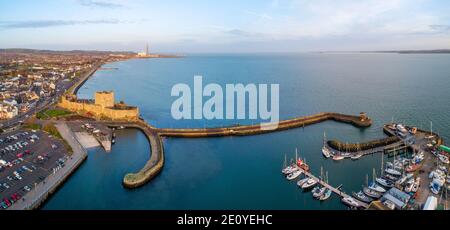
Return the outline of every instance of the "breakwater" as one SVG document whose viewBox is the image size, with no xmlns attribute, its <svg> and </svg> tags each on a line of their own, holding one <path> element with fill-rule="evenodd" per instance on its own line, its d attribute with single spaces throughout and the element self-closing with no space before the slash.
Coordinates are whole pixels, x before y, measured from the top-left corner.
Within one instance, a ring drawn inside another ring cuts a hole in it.
<svg viewBox="0 0 450 230">
<path fill-rule="evenodd" d="M 323 112 L 323 113 L 286 120 L 281 121 L 275 126 L 276 128 L 267 130 L 261 128 L 261 125 L 250 125 L 215 128 L 193 129 L 166 129 L 162 128 L 157 130 L 160 135 L 170 137 L 202 138 L 203 137 L 232 136 L 240 136 L 255 135 L 281 131 L 296 128 L 303 127 L 314 124 L 330 120 L 333 120 L 339 122 L 351 124 L 357 127 L 368 127 L 372 124 L 372 120 L 363 114 L 356 116 L 337 113 Z"/>
<path fill-rule="evenodd" d="M 331 140 L 327 142 L 328 146 L 336 150 L 348 152 L 355 152 L 367 150 L 376 148 L 384 146 L 387 146 L 400 141 L 399 137 L 394 136 L 390 136 L 392 137 L 382 138 L 384 139 L 375 140 L 363 143 L 344 143 L 340 141 L 336 140 Z"/>
<path fill-rule="evenodd" d="M 160 173 L 164 165 L 164 150 L 162 141 L 162 137 L 172 137 L 197 138 L 208 137 L 231 136 L 238 136 L 255 135 L 285 130 L 295 128 L 302 127 L 330 120 L 351 124 L 357 127 L 368 127 L 373 123 L 363 112 L 358 116 L 348 115 L 336 113 L 318 113 L 318 114 L 281 121 L 278 125 L 276 129 L 268 130 L 261 129 L 261 125 L 238 126 L 218 128 L 192 129 L 174 129 L 156 128 L 141 120 L 134 122 L 125 122 L 99 121 L 96 123 L 101 123 L 110 127 L 116 128 L 122 126 L 125 128 L 134 128 L 142 130 L 149 141 L 151 148 L 150 158 L 145 165 L 139 172 L 126 174 L 123 179 L 123 185 L 127 188 L 136 188 L 145 184 Z"/>
</svg>

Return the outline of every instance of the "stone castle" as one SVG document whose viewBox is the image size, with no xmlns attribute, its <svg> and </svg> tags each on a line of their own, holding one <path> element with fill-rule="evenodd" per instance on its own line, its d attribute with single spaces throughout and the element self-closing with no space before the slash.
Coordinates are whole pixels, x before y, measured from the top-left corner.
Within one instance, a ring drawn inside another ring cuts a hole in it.
<svg viewBox="0 0 450 230">
<path fill-rule="evenodd" d="M 74 94 L 64 95 L 58 105 L 63 108 L 79 113 L 86 115 L 95 117 L 97 119 L 106 120 L 129 121 L 135 121 L 139 119 L 139 111 L 137 107 L 133 106 L 129 106 L 122 102 L 118 103 L 115 103 L 114 94 L 112 91 L 102 91 L 95 93 L 95 100 L 91 100 L 79 99 Z"/>
</svg>

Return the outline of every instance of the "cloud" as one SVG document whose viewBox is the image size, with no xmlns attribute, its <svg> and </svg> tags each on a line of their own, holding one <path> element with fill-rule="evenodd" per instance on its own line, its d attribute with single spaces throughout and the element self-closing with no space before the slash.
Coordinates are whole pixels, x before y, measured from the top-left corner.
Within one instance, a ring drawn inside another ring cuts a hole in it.
<svg viewBox="0 0 450 230">
<path fill-rule="evenodd" d="M 118 24 L 122 22 L 116 19 L 103 19 L 101 20 L 43 20 L 21 21 L 0 21 L 0 28 L 9 29 L 32 28 L 44 28 L 48 27 L 67 26 L 81 25 L 100 24 Z"/>
<path fill-rule="evenodd" d="M 441 33 L 445 33 L 450 32 L 450 25 L 429 25 L 430 29 L 436 32 Z"/>
<path fill-rule="evenodd" d="M 124 7 L 124 5 L 117 3 L 115 3 L 107 1 L 89 0 L 78 0 L 79 4 L 80 4 L 84 6 L 93 7 L 110 8 L 120 8 Z"/>
<path fill-rule="evenodd" d="M 223 32 L 226 34 L 237 36 L 248 37 L 258 36 L 259 34 L 239 29 L 230 29 L 232 30 L 227 30 Z"/>
</svg>

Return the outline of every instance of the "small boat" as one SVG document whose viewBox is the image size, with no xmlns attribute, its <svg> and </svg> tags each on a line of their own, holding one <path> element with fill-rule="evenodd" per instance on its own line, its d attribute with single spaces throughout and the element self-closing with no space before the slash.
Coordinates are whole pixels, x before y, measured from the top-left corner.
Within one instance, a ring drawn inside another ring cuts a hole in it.
<svg viewBox="0 0 450 230">
<path fill-rule="evenodd" d="M 330 151 L 329 150 L 329 149 L 324 146 L 322 149 L 322 154 L 323 152 L 324 157 L 329 158 L 331 155 Z"/>
<path fill-rule="evenodd" d="M 413 177 L 413 174 L 412 173 L 408 173 L 408 174 L 404 176 L 398 180 L 397 179 L 397 183 L 401 185 L 403 184 L 409 179 Z"/>
<path fill-rule="evenodd" d="M 391 181 L 397 181 L 399 178 L 395 176 L 388 174 L 384 175 L 383 178 L 384 178 Z"/>
<path fill-rule="evenodd" d="M 415 180 L 413 179 L 409 180 L 406 184 L 405 188 L 405 192 L 410 193 L 408 192 L 412 192 L 412 188 L 414 184 Z"/>
<path fill-rule="evenodd" d="M 288 175 L 286 174 L 290 174 L 297 170 L 299 170 L 294 166 L 289 166 L 285 167 L 282 171 L 282 173 Z"/>
<path fill-rule="evenodd" d="M 373 182 L 369 184 L 368 188 L 375 191 L 382 193 L 385 193 L 386 191 L 386 190 L 375 182 Z"/>
<path fill-rule="evenodd" d="M 385 187 L 390 188 L 394 187 L 394 183 L 389 180 L 387 180 L 383 178 L 376 178 L 376 182 L 380 184 L 381 186 Z"/>
<path fill-rule="evenodd" d="M 332 195 L 332 191 L 330 189 L 326 189 L 322 196 L 318 199 L 322 201 L 329 199 L 328 198 Z"/>
<path fill-rule="evenodd" d="M 316 185 L 318 182 L 318 181 L 312 178 L 309 178 L 302 186 L 303 189 L 307 189 L 312 187 Z"/>
<path fill-rule="evenodd" d="M 417 177 L 412 187 L 411 191 L 415 193 L 416 192 L 417 192 L 420 186 L 420 181 L 421 181 L 420 177 Z"/>
<path fill-rule="evenodd" d="M 301 186 L 305 183 L 310 179 L 307 177 L 305 178 L 304 178 L 298 181 L 297 184 L 299 187 L 303 187 Z"/>
<path fill-rule="evenodd" d="M 319 198 L 325 193 L 326 189 L 325 187 L 316 186 L 312 191 L 313 197 L 317 199 L 321 199 Z"/>
<path fill-rule="evenodd" d="M 375 199 L 379 199 L 381 197 L 381 193 L 378 192 L 370 189 L 366 187 L 363 188 L 363 193 L 370 197 Z"/>
<path fill-rule="evenodd" d="M 310 167 L 309 169 L 309 165 L 306 164 L 305 161 L 304 161 L 300 159 L 298 159 L 297 162 L 297 166 L 304 170 L 305 171 L 309 171 Z"/>
<path fill-rule="evenodd" d="M 340 200 L 345 204 L 351 207 L 357 208 L 360 207 L 359 203 L 353 198 L 349 196 L 345 197 Z"/>
<path fill-rule="evenodd" d="M 333 158 L 333 160 L 338 161 L 342 160 L 346 157 L 339 155 L 334 155 Z"/>
<path fill-rule="evenodd" d="M 412 164 L 414 165 L 410 165 L 406 167 L 406 172 L 414 172 L 419 169 L 421 165 L 419 164 Z"/>
<path fill-rule="evenodd" d="M 439 155 L 438 157 L 441 162 L 445 164 L 449 164 L 450 162 L 448 157 L 440 154 Z"/>
<path fill-rule="evenodd" d="M 373 200 L 372 198 L 366 195 L 361 191 L 357 192 L 359 193 L 354 192 L 352 193 L 353 197 L 363 202 L 368 203 L 372 202 Z"/>
<path fill-rule="evenodd" d="M 302 173 L 302 171 L 298 170 L 294 172 L 293 172 L 285 177 L 289 180 L 293 180 L 300 176 Z"/>
<path fill-rule="evenodd" d="M 401 176 L 402 174 L 402 173 L 396 170 L 391 168 L 387 168 L 386 170 L 385 168 L 385 172 L 392 175 L 397 176 Z"/>
<path fill-rule="evenodd" d="M 351 158 L 353 160 L 357 160 L 362 157 L 362 154 L 355 154 L 357 155 L 352 155 Z"/>
<path fill-rule="evenodd" d="M 436 195 L 438 195 L 440 191 L 441 187 L 439 185 L 433 184 L 431 181 L 430 188 L 431 192 Z"/>
</svg>

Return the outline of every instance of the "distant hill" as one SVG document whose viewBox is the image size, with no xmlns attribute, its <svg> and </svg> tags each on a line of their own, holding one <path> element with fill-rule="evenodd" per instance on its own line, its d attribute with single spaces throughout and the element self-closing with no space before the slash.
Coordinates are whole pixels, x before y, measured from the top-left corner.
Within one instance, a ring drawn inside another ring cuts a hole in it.
<svg viewBox="0 0 450 230">
<path fill-rule="evenodd" d="M 43 54 L 61 54 L 82 55 L 102 55 L 117 54 L 130 55 L 134 55 L 135 53 L 136 52 L 126 51 L 107 51 L 87 50 L 77 50 L 65 51 L 45 50 L 30 49 L 16 48 L 12 48 L 10 49 L 0 49 L 0 53 L 16 53 Z"/>
<path fill-rule="evenodd" d="M 450 54 L 450 49 L 437 49 L 435 50 L 401 50 L 383 51 L 361 51 L 361 53 L 390 53 L 409 54 Z"/>
</svg>

